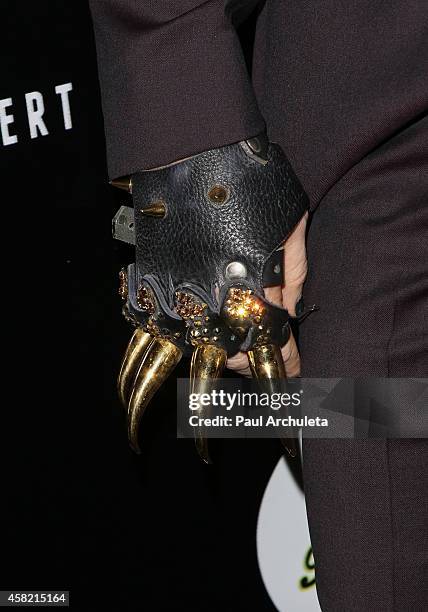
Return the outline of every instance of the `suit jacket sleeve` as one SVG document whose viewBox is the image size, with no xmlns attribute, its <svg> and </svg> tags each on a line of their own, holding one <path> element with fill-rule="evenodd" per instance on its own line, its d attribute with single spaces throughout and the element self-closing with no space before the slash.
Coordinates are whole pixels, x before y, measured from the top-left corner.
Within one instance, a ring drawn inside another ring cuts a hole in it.
<svg viewBox="0 0 428 612">
<path fill-rule="evenodd" d="M 259 111 L 248 74 L 239 40 L 233 23 L 234 13 L 228 0 L 90 0 L 96 41 L 102 102 L 105 126 L 109 175 L 114 178 L 139 170 L 163 165 L 208 149 L 223 146 L 256 135 L 264 129 L 264 123 Z M 234 0 L 239 11 L 257 3 L 253 0 Z"/>
</svg>

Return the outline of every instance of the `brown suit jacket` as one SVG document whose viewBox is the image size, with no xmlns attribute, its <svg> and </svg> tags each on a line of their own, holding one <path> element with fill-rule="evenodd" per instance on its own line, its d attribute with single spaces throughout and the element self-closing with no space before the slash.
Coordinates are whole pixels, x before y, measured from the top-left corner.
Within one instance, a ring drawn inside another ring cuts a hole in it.
<svg viewBox="0 0 428 612">
<path fill-rule="evenodd" d="M 91 0 L 98 55 L 110 178 L 137 170 L 164 164 L 195 153 L 250 137 L 261 131 L 266 123 L 270 137 L 281 144 L 291 159 L 315 206 L 332 185 L 362 158 L 410 122 L 417 120 L 428 108 L 428 73 L 427 12 L 425 0 L 395 1 L 350 0 L 346 2 L 301 0 L 234 1 L 220 0 Z M 252 79 L 248 74 L 235 28 L 237 21 L 254 7 L 258 11 Z"/>
</svg>

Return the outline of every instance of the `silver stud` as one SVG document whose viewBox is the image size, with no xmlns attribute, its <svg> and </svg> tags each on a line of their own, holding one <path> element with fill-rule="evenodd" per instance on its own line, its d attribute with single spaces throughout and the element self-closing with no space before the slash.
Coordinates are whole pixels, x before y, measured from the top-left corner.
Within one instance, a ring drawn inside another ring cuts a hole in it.
<svg viewBox="0 0 428 612">
<path fill-rule="evenodd" d="M 229 263 L 226 268 L 225 273 L 226 277 L 230 280 L 233 280 L 242 278 L 246 278 L 247 274 L 247 270 L 244 264 L 238 261 L 234 261 Z"/>
</svg>

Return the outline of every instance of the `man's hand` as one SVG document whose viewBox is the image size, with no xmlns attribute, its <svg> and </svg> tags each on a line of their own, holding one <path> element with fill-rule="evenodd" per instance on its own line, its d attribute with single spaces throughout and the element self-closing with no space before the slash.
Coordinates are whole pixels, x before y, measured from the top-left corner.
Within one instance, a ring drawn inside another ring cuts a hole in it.
<svg viewBox="0 0 428 612">
<path fill-rule="evenodd" d="M 262 134 L 248 140 L 203 152 L 173 165 L 134 174 L 126 179 L 126 189 L 132 192 L 134 207 L 136 262 L 121 273 L 121 291 L 125 316 L 136 327 L 123 360 L 118 382 L 119 393 L 127 412 L 129 437 L 132 448 L 138 452 L 138 428 L 145 410 L 153 395 L 184 355 L 192 355 L 190 374 L 192 393 L 202 393 L 214 379 L 220 377 L 229 356 L 244 348 L 250 357 L 253 376 L 266 380 L 271 372 L 283 372 L 281 358 L 285 363 L 285 375 L 296 376 L 299 372 L 299 357 L 295 341 L 289 338 L 288 317 L 294 314 L 306 274 L 305 229 L 309 200 L 282 149 Z M 272 251 L 285 237 L 285 285 L 263 291 L 263 269 Z M 238 356 L 228 362 L 237 371 L 249 370 L 247 356 Z M 196 432 L 197 449 L 204 461 L 210 462 L 204 437 Z M 213 295 L 212 287 L 219 288 L 218 296 Z M 278 349 L 287 340 L 281 354 Z"/>
<path fill-rule="evenodd" d="M 306 213 L 284 244 L 284 273 L 283 286 L 270 287 L 265 289 L 266 299 L 273 303 L 281 305 L 288 310 L 291 316 L 296 316 L 296 305 L 301 298 L 303 285 L 307 275 L 307 263 L 305 242 L 308 213 Z M 281 349 L 287 377 L 297 377 L 300 373 L 300 358 L 295 340 L 291 333 L 289 340 Z M 242 351 L 227 360 L 227 368 L 246 376 L 251 376 L 247 355 Z"/>
</svg>

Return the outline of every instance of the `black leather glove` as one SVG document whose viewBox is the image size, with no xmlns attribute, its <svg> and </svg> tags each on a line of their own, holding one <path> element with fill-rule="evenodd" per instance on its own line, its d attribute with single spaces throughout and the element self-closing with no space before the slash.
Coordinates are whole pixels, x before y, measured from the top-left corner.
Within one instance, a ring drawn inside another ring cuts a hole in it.
<svg viewBox="0 0 428 612">
<path fill-rule="evenodd" d="M 136 261 L 122 275 L 121 293 L 126 301 L 124 314 L 137 328 L 125 354 L 118 382 L 119 394 L 128 411 L 128 428 L 131 445 L 138 453 L 138 424 L 150 399 L 184 354 L 192 354 L 191 377 L 194 392 L 197 384 L 199 393 L 204 381 L 220 376 L 227 358 L 240 350 L 247 351 L 252 372 L 257 378 L 273 379 L 285 376 L 280 347 L 289 339 L 288 311 L 264 300 L 263 286 L 281 283 L 275 253 L 308 209 L 308 199 L 281 148 L 261 137 L 208 151 L 164 168 L 136 173 L 126 182 L 133 196 L 136 239 Z M 208 461 L 205 442 L 197 436 L 198 451 Z M 279 281 L 273 281 L 276 272 Z"/>
</svg>

